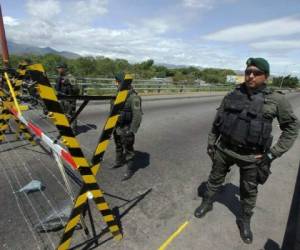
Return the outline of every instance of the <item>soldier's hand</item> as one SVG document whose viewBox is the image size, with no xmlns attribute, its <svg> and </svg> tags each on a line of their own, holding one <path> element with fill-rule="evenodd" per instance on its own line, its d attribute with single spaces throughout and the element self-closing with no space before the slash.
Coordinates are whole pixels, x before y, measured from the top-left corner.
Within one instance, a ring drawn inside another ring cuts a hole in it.
<svg viewBox="0 0 300 250">
<path fill-rule="evenodd" d="M 207 148 L 207 153 L 211 159 L 213 161 L 215 153 L 215 146 L 213 145 L 208 145 Z"/>
<path fill-rule="evenodd" d="M 255 158 L 258 160 L 256 164 L 257 164 L 257 182 L 260 184 L 264 184 L 267 180 L 269 176 L 271 173 L 270 169 L 271 165 L 271 163 L 276 157 L 269 151 L 268 151 L 262 155 L 257 155 Z"/>
<path fill-rule="evenodd" d="M 257 165 L 266 166 L 270 166 L 273 160 L 277 159 L 276 158 L 270 151 L 265 152 L 263 155 L 258 155 L 257 154 L 256 159 L 258 159 Z"/>
<path fill-rule="evenodd" d="M 134 133 L 132 131 L 128 130 L 126 130 L 124 135 L 127 137 L 128 136 L 129 137 L 134 136 Z"/>
</svg>

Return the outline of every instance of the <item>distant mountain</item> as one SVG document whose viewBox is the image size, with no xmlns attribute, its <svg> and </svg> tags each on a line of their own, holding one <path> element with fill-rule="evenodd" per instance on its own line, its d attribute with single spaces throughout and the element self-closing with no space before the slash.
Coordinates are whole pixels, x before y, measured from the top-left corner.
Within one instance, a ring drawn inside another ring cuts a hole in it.
<svg viewBox="0 0 300 250">
<path fill-rule="evenodd" d="M 244 75 L 244 71 L 242 70 L 234 70 L 234 72 L 238 75 Z"/>
<path fill-rule="evenodd" d="M 189 66 L 195 67 L 200 69 L 204 69 L 203 68 L 199 66 L 187 65 L 179 65 L 164 63 L 158 63 L 157 65 L 163 66 L 169 69 L 173 69 L 184 68 L 191 67 Z"/>
<path fill-rule="evenodd" d="M 8 46 L 9 52 L 10 54 L 21 55 L 28 54 L 43 55 L 51 53 L 54 54 L 58 55 L 71 59 L 75 59 L 81 57 L 78 54 L 66 51 L 58 51 L 53 49 L 49 47 L 46 47 L 42 48 L 29 45 L 15 43 L 10 41 L 8 41 Z"/>
</svg>

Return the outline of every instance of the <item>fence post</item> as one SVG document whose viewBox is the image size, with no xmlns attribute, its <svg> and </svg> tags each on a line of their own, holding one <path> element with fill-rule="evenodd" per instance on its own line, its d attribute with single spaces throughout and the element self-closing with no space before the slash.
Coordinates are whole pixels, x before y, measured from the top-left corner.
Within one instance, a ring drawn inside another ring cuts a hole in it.
<svg viewBox="0 0 300 250">
<path fill-rule="evenodd" d="M 82 84 L 81 85 L 81 91 L 82 95 L 85 95 L 85 89 L 86 85 L 84 83 Z"/>
<path fill-rule="evenodd" d="M 179 92 L 182 93 L 183 91 L 183 85 L 181 85 Z"/>
</svg>

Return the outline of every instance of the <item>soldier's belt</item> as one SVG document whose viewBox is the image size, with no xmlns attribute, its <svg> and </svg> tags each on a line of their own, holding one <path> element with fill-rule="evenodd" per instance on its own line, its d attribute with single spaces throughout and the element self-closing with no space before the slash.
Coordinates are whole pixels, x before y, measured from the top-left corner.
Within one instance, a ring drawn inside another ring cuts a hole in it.
<svg viewBox="0 0 300 250">
<path fill-rule="evenodd" d="M 263 152 L 263 150 L 259 147 L 243 145 L 239 144 L 235 144 L 221 139 L 220 143 L 221 147 L 226 148 L 235 152 L 242 155 L 257 154 L 259 154 Z"/>
</svg>

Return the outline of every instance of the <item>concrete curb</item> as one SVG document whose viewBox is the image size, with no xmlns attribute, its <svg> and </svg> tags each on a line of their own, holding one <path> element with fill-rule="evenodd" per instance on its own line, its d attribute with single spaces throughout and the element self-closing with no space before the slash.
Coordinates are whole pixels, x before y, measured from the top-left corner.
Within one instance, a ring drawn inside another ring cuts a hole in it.
<svg viewBox="0 0 300 250">
<path fill-rule="evenodd" d="M 184 99 L 200 98 L 205 97 L 209 97 L 224 96 L 224 95 L 229 92 L 225 92 L 221 91 L 223 92 L 213 92 L 209 93 L 205 92 L 197 93 L 182 94 L 170 95 L 146 95 L 141 95 L 142 100 L 144 101 L 148 101 L 165 100 Z"/>
</svg>

